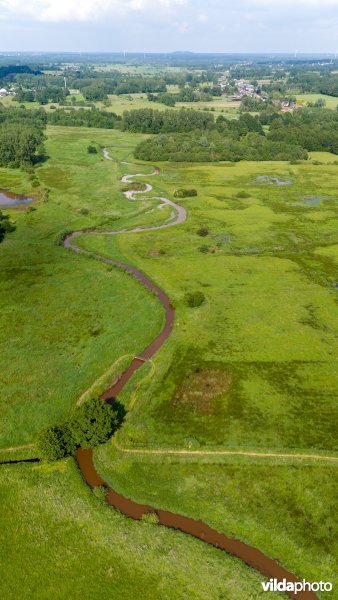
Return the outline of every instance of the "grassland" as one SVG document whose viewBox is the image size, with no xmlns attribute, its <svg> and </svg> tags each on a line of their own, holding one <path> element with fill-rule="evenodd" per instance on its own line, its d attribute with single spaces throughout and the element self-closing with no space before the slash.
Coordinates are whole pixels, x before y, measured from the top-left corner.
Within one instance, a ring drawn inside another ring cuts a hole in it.
<svg viewBox="0 0 338 600">
<path fill-rule="evenodd" d="M 243 540 L 259 548 L 268 555 L 276 558 L 293 572 L 312 581 L 322 579 L 331 580 L 334 575 L 334 567 L 337 550 L 337 531 L 334 516 L 336 489 L 335 479 L 337 473 L 336 466 L 310 461 L 289 463 L 281 460 L 260 459 L 203 457 L 187 457 L 127 455 L 117 451 L 113 444 L 109 443 L 97 450 L 95 454 L 97 467 L 106 480 L 124 494 L 154 506 L 164 508 L 203 520 L 220 531 Z"/>
<path fill-rule="evenodd" d="M 168 600 L 212 600 L 216 599 L 239 600 L 243 598 L 271 598 L 277 595 L 263 593 L 260 582 L 262 578 L 240 562 L 219 551 L 183 534 L 143 522 L 139 523 L 129 520 L 104 504 L 85 486 L 73 461 L 69 459 L 54 465 L 22 465 L 0 468 L 0 490 L 2 505 L 8 507 L 1 515 L 0 540 L 1 538 L 3 576 L 0 583 L 0 595 L 7 600 L 39 600 L 53 597 L 57 600 L 72 599 L 96 600 L 100 598 L 122 598 L 126 600 L 137 598 Z"/>
<path fill-rule="evenodd" d="M 156 370 L 153 380 L 140 388 L 136 405 L 121 436 L 122 443 L 131 447 L 149 448 L 160 447 L 286 450 L 327 452 L 334 449 L 334 425 L 332 419 L 337 391 L 337 373 L 335 355 L 335 337 L 337 330 L 335 299 L 335 266 L 327 249 L 336 244 L 337 206 L 335 179 L 337 169 L 336 165 L 300 165 L 247 163 L 234 166 L 214 165 L 202 166 L 162 165 L 163 173 L 157 183 L 158 191 L 172 196 L 174 189 L 193 184 L 198 190 L 198 198 L 184 201 L 189 215 L 188 222 L 172 230 L 102 238 L 85 236 L 81 242 L 84 246 L 115 257 L 124 256 L 154 278 L 171 296 L 177 311 L 177 325 L 169 341 L 154 359 Z M 193 290 L 203 290 L 207 300 L 199 309 L 191 310 L 183 304 L 184 293 Z M 292 181 L 291 185 L 280 187 L 256 181 L 262 173 Z M 134 383 L 130 382 L 122 395 L 127 406 Z M 196 234 L 201 225 L 209 228 L 209 236 L 202 238 Z M 240 191 L 245 191 L 248 198 L 237 198 Z M 315 196 L 322 199 L 315 205 L 310 204 Z"/>
<path fill-rule="evenodd" d="M 56 422 L 66 416 L 81 395 L 104 373 L 110 369 L 114 362 L 122 356 L 137 353 L 152 339 L 161 326 L 163 315 L 162 309 L 153 297 L 127 275 L 92 260 L 77 256 L 56 245 L 56 238 L 62 231 L 84 227 L 123 227 L 125 215 L 134 218 L 138 209 L 132 205 L 125 207 L 118 179 L 118 165 L 103 160 L 101 155 L 87 155 L 87 147 L 91 140 L 102 144 L 112 142 L 111 133 L 103 131 L 54 128 L 49 131 L 50 136 L 47 148 L 50 158 L 38 171 L 41 187 L 32 189 L 28 176 L 18 171 L 0 169 L 0 187 L 7 187 L 19 193 L 34 193 L 38 196 L 33 211 L 9 211 L 16 222 L 16 231 L 0 246 L 0 264 L 2 283 L 0 292 L 1 377 L 1 447 L 13 446 L 31 442 L 35 434 L 42 426 Z M 115 133 L 116 157 L 123 158 L 130 153 L 130 138 Z M 39 198 L 44 196 L 46 188 L 51 189 L 47 203 Z M 147 323 L 147 328 L 139 329 L 139 318 Z"/>
<path fill-rule="evenodd" d="M 133 94 L 114 95 L 114 94 L 109 95 L 110 106 L 105 106 L 103 102 L 99 101 L 95 102 L 95 106 L 100 109 L 115 113 L 121 116 L 125 110 L 131 110 L 149 108 L 157 110 L 166 110 L 169 108 L 165 104 L 150 102 L 147 97 L 147 93 L 135 93 Z M 214 100 L 209 102 L 187 103 L 177 103 L 175 108 L 178 110 L 183 107 L 205 111 L 213 110 L 211 111 L 226 113 L 227 118 L 238 118 L 239 110 L 239 102 L 232 103 L 220 100 Z M 70 94 L 67 98 L 67 107 L 80 108 L 79 102 L 86 101 L 82 94 Z M 18 106 L 17 102 L 13 101 L 13 97 L 9 97 L 0 98 L 0 102 L 5 106 Z M 28 109 L 41 108 L 40 104 L 36 102 L 26 102 L 19 105 L 23 105 Z M 58 108 L 66 108 L 54 102 L 42 106 L 47 112 L 51 110 L 51 106 Z M 177 92 L 177 86 L 168 86 L 169 91 L 173 92 Z M 72 98 L 75 101 L 73 105 Z"/>
<path fill-rule="evenodd" d="M 297 101 L 305 104 L 309 102 L 314 103 L 320 99 L 325 101 L 326 108 L 336 110 L 338 103 L 338 97 L 329 96 L 324 94 L 308 93 L 303 94 L 297 93 L 296 96 Z"/>
<path fill-rule="evenodd" d="M 337 200 L 335 183 L 337 168 L 327 157 L 316 155 L 315 159 L 324 165 L 278 163 L 194 166 L 162 164 L 162 176 L 155 183 L 158 191 L 172 197 L 175 189 L 182 187 L 197 187 L 199 197 L 182 201 L 190 214 L 186 223 L 172 230 L 109 238 L 84 236 L 83 246 L 114 257 L 125 256 L 153 277 L 170 295 L 177 310 L 176 327 L 166 346 L 155 357 L 152 379 L 146 378 L 151 369 L 146 365 L 120 396 L 127 406 L 134 405 L 118 438 L 118 447 L 110 443 L 96 452 L 97 469 L 113 487 L 136 500 L 203 519 L 218 529 L 258 547 L 300 576 L 315 580 L 321 577 L 333 580 L 335 547 L 334 509 L 336 465 L 312 460 L 253 459 L 202 455 L 205 450 L 248 450 L 282 452 L 332 454 L 335 447 L 335 419 L 338 388 L 336 354 L 335 260 L 337 248 Z M 184 293 L 191 290 L 203 290 L 207 302 L 198 309 L 188 309 L 183 303 Z M 200 451 L 200 456 L 156 454 L 156 450 L 179 449 Z M 279 186 L 257 180 L 263 174 L 291 184 Z M 208 228 L 209 234 L 202 238 L 196 234 L 201 226 Z M 140 453 L 121 452 L 121 446 Z M 141 454 L 143 450 L 151 450 L 155 454 Z"/>
<path fill-rule="evenodd" d="M 129 383 L 119 399 L 132 408 L 117 440 L 126 449 L 245 450 L 334 454 L 334 415 L 337 392 L 336 345 L 337 165 L 316 153 L 315 160 L 326 164 L 251 163 L 199 165 L 163 164 L 161 175 L 153 178 L 154 194 L 172 198 L 176 188 L 195 187 L 199 196 L 181 201 L 188 210 L 188 222 L 172 229 L 114 236 L 82 236 L 78 241 L 83 247 L 136 265 L 168 293 L 177 311 L 174 331 L 151 365 L 146 364 Z M 18 227 L 0 247 L 0 267 L 5 278 L 1 291 L 2 373 L 4 446 L 30 442 L 36 430 L 65 416 L 83 393 L 122 355 L 138 352 L 158 332 L 164 316 L 158 302 L 129 277 L 94 260 L 75 255 L 54 244 L 57 235 L 69 228 L 119 229 L 163 222 L 169 214 L 151 209 L 158 201 L 126 202 L 117 178 L 124 172 L 152 172 L 151 164 L 118 164 L 132 159 L 132 151 L 140 136 L 111 131 L 49 127 L 48 160 L 38 171 L 41 187 L 35 190 L 39 199 L 50 189 L 48 202 L 37 200 L 34 211 L 12 211 Z M 40 598 L 52 588 L 62 597 L 96 598 L 98 593 L 135 597 L 135 585 L 145 598 L 184 598 L 260 598 L 259 577 L 227 556 L 176 533 L 166 532 L 144 523 L 132 523 L 99 503 L 85 487 L 71 460 L 54 467 L 29 465 L 2 469 L 5 503 L 12 509 L 6 513 L 1 531 L 12 541 L 7 556 L 12 565 L 10 578 L 2 583 L 5 597 L 22 597 L 22 589 Z M 326 462 L 214 457 L 178 457 L 128 454 L 109 444 L 96 451 L 95 459 L 102 476 L 128 496 L 201 519 L 230 535 L 242 539 L 266 552 L 302 577 L 333 580 L 333 488 L 334 466 Z M 30 179 L 23 173 L 1 169 L 0 186 L 24 193 L 32 192 Z M 207 300 L 199 309 L 189 309 L 184 302 L 185 292 L 202 290 Z M 113 162 L 86 153 L 88 143 L 108 146 Z M 277 177 L 291 185 L 277 186 L 259 176 Z M 18 565 L 25 560 L 28 574 L 23 581 Z M 204 238 L 197 233 L 202 226 L 209 230 Z M 152 366 L 152 377 L 144 380 Z"/>
</svg>

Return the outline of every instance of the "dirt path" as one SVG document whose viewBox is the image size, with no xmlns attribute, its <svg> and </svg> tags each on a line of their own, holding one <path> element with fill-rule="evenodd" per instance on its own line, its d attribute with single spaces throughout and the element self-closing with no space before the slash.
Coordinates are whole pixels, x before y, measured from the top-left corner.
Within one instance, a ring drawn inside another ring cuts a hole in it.
<svg viewBox="0 0 338 600">
<path fill-rule="evenodd" d="M 238 540 L 230 538 L 209 527 L 206 523 L 173 513 L 134 502 L 111 488 L 100 476 L 96 470 L 93 460 L 93 453 L 91 449 L 78 449 L 77 454 L 77 460 L 83 476 L 89 486 L 93 488 L 103 484 L 107 489 L 106 501 L 126 515 L 134 519 L 141 519 L 145 513 L 156 513 L 160 524 L 173 529 L 178 529 L 227 552 L 240 559 L 265 577 L 294 582 L 299 581 L 296 577 L 257 549 Z M 106 401 L 114 401 L 133 374 L 146 360 L 150 359 L 163 344 L 170 335 L 174 321 L 174 310 L 167 295 L 160 288 L 154 284 L 140 271 L 134 267 L 95 254 L 80 248 L 74 243 L 74 239 L 84 233 L 89 234 L 100 234 L 115 235 L 122 231 L 110 231 L 82 230 L 73 233 L 66 237 L 64 241 L 65 248 L 69 248 L 78 253 L 97 257 L 105 263 L 112 264 L 122 269 L 133 276 L 149 290 L 157 295 L 165 310 L 165 323 L 161 332 L 145 349 L 142 354 L 134 358 L 130 365 L 114 385 L 109 388 L 101 397 Z M 141 229 L 136 227 L 129 232 L 148 231 L 161 229 L 182 223 L 186 220 L 186 210 L 165 198 L 155 198 L 174 207 L 177 212 L 177 217 L 174 221 L 158 226 Z M 289 597 L 301 600 L 314 600 L 317 596 L 312 592 L 300 592 L 296 595 L 291 592 L 287 592 Z M 122 182 L 128 183 L 132 178 L 150 175 L 136 174 L 122 176 Z M 128 191 L 123 194 L 130 200 L 135 199 L 136 194 L 145 193 L 137 191 Z M 108 160 L 112 160 L 105 148 L 104 155 Z M 152 187 L 147 183 L 146 190 L 151 191 Z M 155 170 L 151 175 L 156 175 L 159 171 Z"/>
<path fill-rule="evenodd" d="M 239 456 L 259 458 L 269 458 L 292 459 L 305 459 L 329 461 L 338 461 L 337 457 L 314 454 L 286 453 L 261 452 L 249 451 L 245 451 L 209 450 L 184 450 L 162 449 L 135 449 L 125 448 L 121 446 L 115 441 L 116 448 L 121 451 L 127 453 L 141 454 L 160 455 L 164 455 L 209 456 Z"/>
</svg>

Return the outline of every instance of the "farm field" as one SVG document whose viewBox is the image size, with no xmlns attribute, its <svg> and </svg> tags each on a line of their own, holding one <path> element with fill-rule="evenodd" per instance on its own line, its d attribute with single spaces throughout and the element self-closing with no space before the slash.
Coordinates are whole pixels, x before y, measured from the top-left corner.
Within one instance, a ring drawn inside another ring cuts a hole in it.
<svg viewBox="0 0 338 600">
<path fill-rule="evenodd" d="M 32 442 L 38 429 L 66 417 L 87 389 L 102 391 L 120 369 L 119 358 L 127 362 L 145 347 L 162 328 L 164 315 L 158 300 L 127 275 L 96 260 L 69 252 L 56 243 L 64 231 L 91 228 L 106 230 L 161 225 L 171 215 L 152 196 L 164 196 L 173 200 L 175 189 L 196 187 L 197 197 L 177 200 L 187 209 L 188 221 L 165 230 L 114 235 L 84 235 L 76 240 L 82 248 L 135 265 L 167 293 L 176 310 L 175 327 L 165 346 L 131 378 L 119 398 L 130 412 L 116 439 L 94 451 L 97 468 L 111 485 L 129 497 L 203 520 L 218 530 L 256 546 L 302 578 L 333 580 L 334 530 L 333 515 L 335 462 L 320 457 L 334 457 L 334 412 L 338 389 L 336 351 L 337 166 L 327 153 L 314 153 L 321 166 L 309 163 L 159 164 L 160 174 L 151 176 L 154 167 L 147 163 L 133 162 L 133 148 L 144 136 L 104 130 L 48 127 L 48 161 L 38 169 L 40 186 L 34 189 L 27 173 L 0 169 L 0 187 L 38 196 L 33 209 L 8 211 L 16 221 L 16 230 L 0 246 L 0 267 L 6 278 L 0 292 L 4 372 L 2 376 L 3 448 Z M 71 458 L 56 465 L 25 465 L 2 468 L 0 475 L 5 500 L 11 508 L 1 529 L 19 548 L 29 567 L 23 587 L 18 574 L 2 583 L 5 596 L 18 598 L 18 590 L 45 590 L 47 583 L 63 597 L 84 597 L 85 573 L 93 573 L 89 598 L 112 590 L 132 599 L 136 584 L 151 599 L 155 588 L 159 598 L 260 598 L 260 576 L 225 554 L 182 535 L 145 523 L 134 523 L 99 502 L 85 486 Z M 147 173 L 154 190 L 139 202 L 125 200 L 119 178 L 125 173 Z M 231 451 L 253 451 L 258 453 L 318 455 L 318 459 L 235 458 L 216 453 Z M 187 307 L 184 294 L 199 291 L 206 297 L 199 308 Z M 23 510 L 30 515 L 26 525 L 18 530 Z M 39 535 L 32 541 L 29 535 L 30 519 Z M 112 162 L 103 159 L 100 147 L 108 147 Z M 95 144 L 99 154 L 87 154 L 87 145 Z M 62 566 L 56 572 L 53 550 Z M 84 565 L 78 581 L 78 562 Z M 183 456 L 170 454 L 171 450 L 184 452 Z M 45 553 L 45 538 L 52 551 Z M 179 582 L 173 590 L 172 578 Z M 217 454 L 203 456 L 206 450 Z"/>
</svg>

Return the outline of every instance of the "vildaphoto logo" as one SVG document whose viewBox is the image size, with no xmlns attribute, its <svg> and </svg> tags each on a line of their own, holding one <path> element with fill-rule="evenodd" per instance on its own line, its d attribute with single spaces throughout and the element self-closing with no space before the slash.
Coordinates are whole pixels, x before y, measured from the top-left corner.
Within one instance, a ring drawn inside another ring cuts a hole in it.
<svg viewBox="0 0 338 600">
<path fill-rule="evenodd" d="M 277 579 L 271 579 L 267 582 L 261 582 L 262 587 L 264 591 L 268 592 L 293 592 L 296 596 L 299 592 L 306 591 L 311 591 L 315 592 L 320 591 L 324 591 L 328 592 L 332 591 L 333 586 L 331 582 L 308 582 L 304 580 L 300 581 L 293 582 L 287 581 L 285 578 L 280 581 Z"/>
</svg>

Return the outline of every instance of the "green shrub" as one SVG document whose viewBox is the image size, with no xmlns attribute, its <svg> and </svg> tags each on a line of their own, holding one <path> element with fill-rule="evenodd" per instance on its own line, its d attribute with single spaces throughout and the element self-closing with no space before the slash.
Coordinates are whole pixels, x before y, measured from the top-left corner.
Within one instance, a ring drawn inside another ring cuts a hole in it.
<svg viewBox="0 0 338 600">
<path fill-rule="evenodd" d="M 149 513 L 144 513 L 142 516 L 142 521 L 143 521 L 149 524 L 157 525 L 159 522 L 159 518 L 157 514 L 148 512 Z"/>
<path fill-rule="evenodd" d="M 202 227 L 195 233 L 201 237 L 206 237 L 209 233 L 209 231 L 207 227 Z"/>
<path fill-rule="evenodd" d="M 203 253 L 208 253 L 209 251 L 209 246 L 207 245 L 203 245 L 199 247 L 199 251 Z"/>
<path fill-rule="evenodd" d="M 108 492 L 108 488 L 106 486 L 102 485 L 93 488 L 93 493 L 96 498 L 102 503 L 105 503 L 106 501 L 106 496 Z"/>
<path fill-rule="evenodd" d="M 197 196 L 197 190 L 195 189 L 179 189 L 174 192 L 174 197 L 177 198 L 193 197 Z"/>
<path fill-rule="evenodd" d="M 88 215 L 89 213 L 89 209 L 85 208 L 81 208 L 79 211 L 80 214 L 83 215 Z"/>
<path fill-rule="evenodd" d="M 184 297 L 184 301 L 186 305 L 192 308 L 197 307 L 199 307 L 205 300 L 205 296 L 202 291 L 201 293 L 200 291 L 198 291 L 194 292 L 186 293 Z"/>
<path fill-rule="evenodd" d="M 92 145 L 89 145 L 87 148 L 87 152 L 90 154 L 97 154 L 97 152 L 98 152 L 96 147 Z"/>
<path fill-rule="evenodd" d="M 73 230 L 71 229 L 67 229 L 69 230 L 65 230 L 56 235 L 55 240 L 55 244 L 59 246 L 63 246 L 63 243 L 67 236 L 73 233 Z"/>
<path fill-rule="evenodd" d="M 10 220 L 8 215 L 3 214 L 1 210 L 0 211 L 0 242 L 2 242 L 4 238 L 6 233 L 11 232 L 15 230 L 15 228 L 13 224 Z"/>
<path fill-rule="evenodd" d="M 239 198 L 243 198 L 241 199 L 248 198 L 250 197 L 250 194 L 247 192 L 245 191 L 241 191 L 237 193 L 236 197 Z"/>
</svg>

